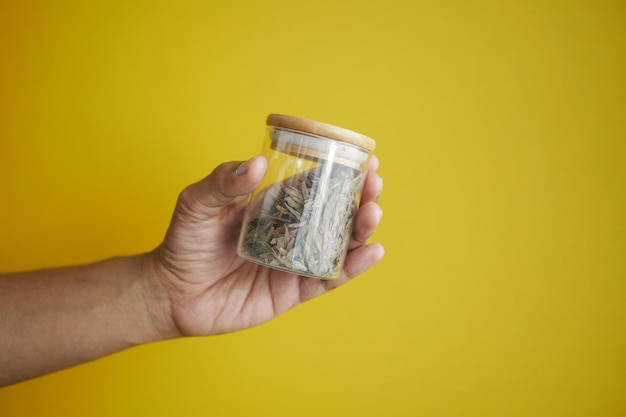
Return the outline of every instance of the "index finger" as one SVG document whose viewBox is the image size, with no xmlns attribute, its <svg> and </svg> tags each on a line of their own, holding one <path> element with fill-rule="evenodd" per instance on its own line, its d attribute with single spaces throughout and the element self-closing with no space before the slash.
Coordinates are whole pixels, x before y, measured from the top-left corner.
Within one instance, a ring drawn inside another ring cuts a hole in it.
<svg viewBox="0 0 626 417">
<path fill-rule="evenodd" d="M 376 202 L 380 197 L 382 191 L 383 185 L 383 178 L 376 172 L 379 166 L 379 162 L 378 158 L 373 154 L 370 159 L 368 170 L 366 176 L 360 203 L 362 205 L 367 202 L 372 201 Z"/>
</svg>

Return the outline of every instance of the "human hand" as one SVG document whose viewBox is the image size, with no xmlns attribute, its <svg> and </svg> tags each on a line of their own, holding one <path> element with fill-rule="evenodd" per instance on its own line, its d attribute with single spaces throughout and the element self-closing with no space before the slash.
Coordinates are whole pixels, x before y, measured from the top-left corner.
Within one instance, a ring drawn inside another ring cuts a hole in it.
<svg viewBox="0 0 626 417">
<path fill-rule="evenodd" d="M 247 195 L 258 187 L 267 169 L 267 160 L 259 156 L 242 163 L 230 162 L 218 166 L 208 177 L 187 187 L 180 195 L 165 240 L 151 255 L 157 287 L 162 294 L 155 298 L 163 300 L 156 316 L 159 328 L 168 337 L 206 335 L 230 332 L 258 325 L 296 306 L 343 284 L 376 264 L 385 255 L 381 244 L 365 244 L 381 220 L 382 212 L 377 202 L 382 189 L 382 179 L 377 173 L 378 159 L 372 156 L 343 270 L 339 279 L 331 281 L 318 280 L 268 268 L 247 261 L 237 256 L 237 246 Z"/>
</svg>

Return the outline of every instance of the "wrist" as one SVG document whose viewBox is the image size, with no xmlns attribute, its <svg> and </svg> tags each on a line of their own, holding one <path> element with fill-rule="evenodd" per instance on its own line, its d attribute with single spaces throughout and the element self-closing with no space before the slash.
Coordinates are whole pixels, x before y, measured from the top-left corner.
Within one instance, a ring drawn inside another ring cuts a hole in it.
<svg viewBox="0 0 626 417">
<path fill-rule="evenodd" d="M 118 271 L 114 275 L 112 282 L 117 282 L 118 294 L 116 305 L 112 313 L 103 312 L 104 319 L 118 323 L 119 335 L 123 339 L 124 347 L 130 347 L 177 337 L 172 324 L 170 303 L 168 294 L 159 278 L 156 257 L 151 251 L 143 254 L 113 259 L 105 263 L 110 263 L 110 272 Z"/>
<path fill-rule="evenodd" d="M 145 321 L 147 326 L 150 330 L 152 341 L 156 341 L 170 339 L 182 336 L 173 317 L 171 297 L 167 287 L 164 270 L 159 253 L 160 247 L 152 251 L 138 256 L 138 259 L 141 264 L 142 290 L 145 309 Z"/>
</svg>

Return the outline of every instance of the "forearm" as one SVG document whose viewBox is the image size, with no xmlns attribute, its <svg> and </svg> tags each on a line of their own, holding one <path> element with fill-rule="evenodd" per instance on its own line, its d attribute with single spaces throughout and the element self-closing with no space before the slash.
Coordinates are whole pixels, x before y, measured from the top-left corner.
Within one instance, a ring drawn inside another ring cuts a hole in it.
<svg viewBox="0 0 626 417">
<path fill-rule="evenodd" d="M 149 281 L 153 280 L 153 271 L 150 255 L 116 258 L 89 265 L 0 276 L 0 387 L 95 359 L 140 344 L 162 339 L 168 335 L 161 324 L 167 312 L 162 308 L 167 302 Z"/>
</svg>

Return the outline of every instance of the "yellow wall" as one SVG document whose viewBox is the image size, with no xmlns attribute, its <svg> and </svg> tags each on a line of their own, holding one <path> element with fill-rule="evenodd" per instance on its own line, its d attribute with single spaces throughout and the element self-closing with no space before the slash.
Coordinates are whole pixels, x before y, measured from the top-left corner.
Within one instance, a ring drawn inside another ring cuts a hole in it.
<svg viewBox="0 0 626 417">
<path fill-rule="evenodd" d="M 178 191 L 223 161 L 246 158 L 260 151 L 266 114 L 279 112 L 317 119 L 355 130 L 376 138 L 386 188 L 381 203 L 386 214 L 375 238 L 386 245 L 387 256 L 379 266 L 345 287 L 253 330 L 218 337 L 172 341 L 142 347 L 0 391 L 0 416 L 511 416 L 626 416 L 626 7 L 623 1 L 445 1 L 283 0 L 247 1 L 1 1 L 0 8 L 0 271 L 9 271 L 86 262 L 149 250 L 163 237 Z"/>
</svg>

